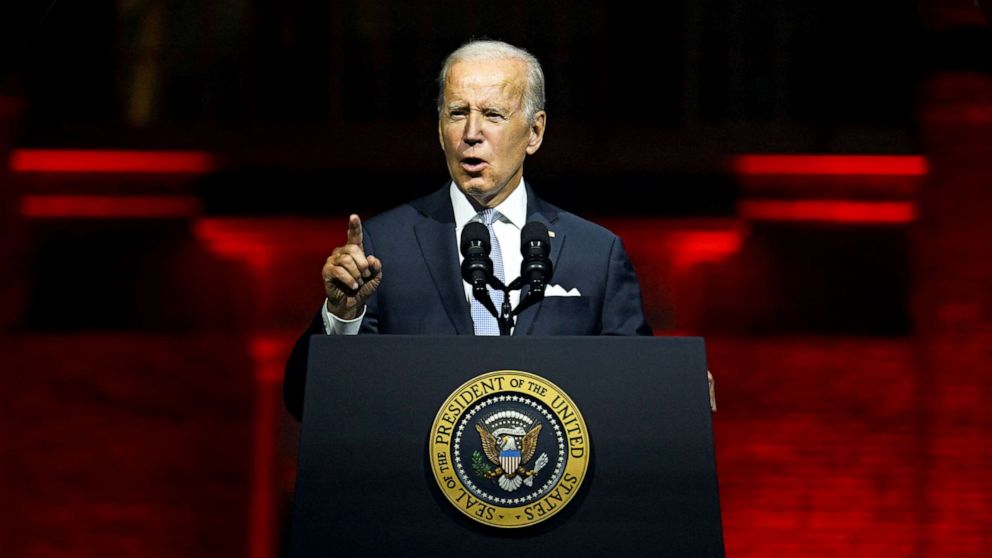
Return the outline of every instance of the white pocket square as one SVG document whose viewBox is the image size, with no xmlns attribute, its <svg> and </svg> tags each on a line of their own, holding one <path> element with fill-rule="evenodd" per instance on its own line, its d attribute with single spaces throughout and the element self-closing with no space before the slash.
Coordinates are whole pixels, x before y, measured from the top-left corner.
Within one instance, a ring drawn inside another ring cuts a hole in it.
<svg viewBox="0 0 992 558">
<path fill-rule="evenodd" d="M 573 288 L 567 291 L 559 285 L 547 285 L 545 289 L 545 297 L 559 296 L 564 297 L 577 297 L 582 295 L 577 288 Z"/>
</svg>

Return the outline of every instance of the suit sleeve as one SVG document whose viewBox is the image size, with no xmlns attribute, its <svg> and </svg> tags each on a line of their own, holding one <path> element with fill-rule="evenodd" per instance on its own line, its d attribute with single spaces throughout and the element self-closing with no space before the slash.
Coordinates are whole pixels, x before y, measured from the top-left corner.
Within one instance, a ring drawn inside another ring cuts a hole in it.
<svg viewBox="0 0 992 558">
<path fill-rule="evenodd" d="M 640 288 L 632 265 L 620 239 L 614 236 L 610 252 L 604 303 L 602 313 L 602 335 L 652 335 L 652 331 L 644 316 Z"/>
<path fill-rule="evenodd" d="M 284 403 L 288 412 L 300 422 L 302 419 L 309 352 L 310 338 L 315 335 L 326 335 L 322 314 L 323 309 L 319 309 L 309 326 L 297 340 L 287 360 L 284 378 L 283 393 Z M 378 333 L 378 292 L 366 302 L 366 311 L 359 333 Z M 363 247 L 366 253 L 374 255 L 371 239 L 367 230 L 362 233 L 364 238 Z"/>
</svg>

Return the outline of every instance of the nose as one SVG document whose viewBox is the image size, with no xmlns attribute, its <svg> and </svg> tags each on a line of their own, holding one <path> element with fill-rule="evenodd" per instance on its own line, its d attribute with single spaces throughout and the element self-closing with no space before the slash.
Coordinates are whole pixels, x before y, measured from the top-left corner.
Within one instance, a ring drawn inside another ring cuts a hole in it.
<svg viewBox="0 0 992 558">
<path fill-rule="evenodd" d="M 463 132 L 463 141 L 467 144 L 471 146 L 475 145 L 483 141 L 482 126 L 482 116 L 476 111 L 470 111 L 465 121 L 465 126 Z"/>
</svg>

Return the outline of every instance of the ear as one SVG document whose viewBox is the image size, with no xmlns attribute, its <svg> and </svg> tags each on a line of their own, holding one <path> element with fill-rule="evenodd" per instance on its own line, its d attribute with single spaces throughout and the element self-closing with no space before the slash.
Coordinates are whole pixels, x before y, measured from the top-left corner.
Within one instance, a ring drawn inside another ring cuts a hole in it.
<svg viewBox="0 0 992 558">
<path fill-rule="evenodd" d="M 526 150 L 528 155 L 532 155 L 537 152 L 543 142 L 543 138 L 546 127 L 546 123 L 547 117 L 545 111 L 538 111 L 534 117 L 533 122 L 530 126 L 530 136 Z"/>
<path fill-rule="evenodd" d="M 439 113 L 438 120 L 438 134 L 439 144 L 443 152 L 445 149 L 443 131 L 441 117 Z"/>
</svg>

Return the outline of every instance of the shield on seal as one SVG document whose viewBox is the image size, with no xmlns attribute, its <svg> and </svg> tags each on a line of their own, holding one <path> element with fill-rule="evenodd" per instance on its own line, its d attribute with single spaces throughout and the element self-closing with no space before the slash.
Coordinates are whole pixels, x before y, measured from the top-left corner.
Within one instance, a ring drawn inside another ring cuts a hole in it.
<svg viewBox="0 0 992 558">
<path fill-rule="evenodd" d="M 512 477 L 516 471 L 521 461 L 521 452 L 516 449 L 505 449 L 500 451 L 499 457 L 500 459 L 500 464 L 508 477 Z"/>
</svg>

